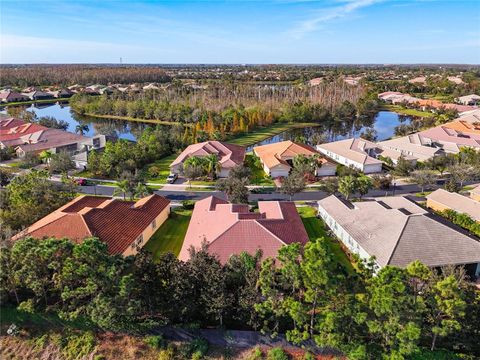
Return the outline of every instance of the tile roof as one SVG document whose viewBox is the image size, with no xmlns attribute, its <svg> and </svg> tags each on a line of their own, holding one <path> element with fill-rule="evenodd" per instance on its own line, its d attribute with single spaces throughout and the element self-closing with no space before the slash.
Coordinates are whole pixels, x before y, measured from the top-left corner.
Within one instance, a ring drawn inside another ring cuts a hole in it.
<svg viewBox="0 0 480 360">
<path fill-rule="evenodd" d="M 468 215 L 477 221 L 480 221 L 480 202 L 474 200 L 460 194 L 447 191 L 443 189 L 438 189 L 426 196 L 426 198 L 432 200 L 445 206 L 459 213 L 464 213 Z"/>
<path fill-rule="evenodd" d="M 179 257 L 181 261 L 189 260 L 189 250 L 192 246 L 198 249 L 205 240 L 209 252 L 216 255 L 222 263 L 226 262 L 232 254 L 238 254 L 244 251 L 254 253 L 257 249 L 261 249 L 264 257 L 271 256 L 276 256 L 279 248 L 286 244 L 297 242 L 304 244 L 308 241 L 308 236 L 293 202 L 266 201 L 258 203 L 259 209 L 258 213 L 250 213 L 247 205 L 235 205 L 211 196 L 196 203 Z"/>
<path fill-rule="evenodd" d="M 436 127 L 425 130 L 418 133 L 422 137 L 430 139 L 443 145 L 443 148 L 447 151 L 458 152 L 459 148 L 465 146 L 469 146 L 477 148 L 480 148 L 480 134 L 471 134 L 473 133 L 466 134 L 462 133 L 450 128 L 441 125 Z"/>
<path fill-rule="evenodd" d="M 213 154 L 218 155 L 219 161 L 223 168 L 231 168 L 243 164 L 245 156 L 245 148 L 241 146 L 217 141 L 208 141 L 191 145 L 190 145 L 171 163 L 170 167 L 184 162 L 188 157 L 195 156 L 207 156 Z"/>
<path fill-rule="evenodd" d="M 396 150 L 401 152 L 406 155 L 411 153 L 413 156 L 422 161 L 424 161 L 442 152 L 440 148 L 429 146 L 428 142 L 423 139 L 422 137 L 417 134 L 414 134 L 406 136 L 392 139 L 379 142 L 378 145 L 383 148 L 387 148 Z"/>
<path fill-rule="evenodd" d="M 321 150 L 321 149 L 330 151 L 334 153 L 361 164 L 381 164 L 381 161 L 372 157 L 367 154 L 366 149 L 377 149 L 378 147 L 375 143 L 362 139 L 352 138 L 333 142 L 317 145 L 317 149 Z"/>
<path fill-rule="evenodd" d="M 79 243 L 86 237 L 93 236 L 97 237 L 108 245 L 108 249 L 111 254 L 122 254 L 165 208 L 169 207 L 170 201 L 163 197 L 154 194 L 135 202 L 123 201 L 106 197 L 80 196 L 33 224 L 17 237 L 31 236 L 37 238 L 49 237 L 62 238 L 68 238 Z"/>
<path fill-rule="evenodd" d="M 297 143 L 290 141 L 284 141 L 255 147 L 254 146 L 253 151 L 269 169 L 279 165 L 284 165 L 290 167 L 290 165 L 284 160 L 293 158 L 298 155 L 312 156 L 319 153 L 315 149 L 305 144 Z M 322 157 L 320 160 L 322 164 L 330 162 Z"/>
<path fill-rule="evenodd" d="M 452 129 L 458 132 L 459 133 L 469 133 L 476 134 L 480 135 L 480 121 L 477 123 L 471 122 L 464 120 L 461 119 L 463 118 L 459 118 L 459 119 L 443 124 L 444 127 Z"/>
<path fill-rule="evenodd" d="M 429 213 L 404 197 L 393 197 L 378 198 L 374 201 L 354 202 L 352 207 L 347 206 L 342 200 L 333 195 L 319 201 L 318 204 L 371 256 L 375 256 L 377 263 L 381 266 L 391 265 L 404 266 L 415 260 L 419 260 L 429 266 L 440 266 L 452 264 L 463 264 L 480 262 L 480 242 Z"/>
</svg>

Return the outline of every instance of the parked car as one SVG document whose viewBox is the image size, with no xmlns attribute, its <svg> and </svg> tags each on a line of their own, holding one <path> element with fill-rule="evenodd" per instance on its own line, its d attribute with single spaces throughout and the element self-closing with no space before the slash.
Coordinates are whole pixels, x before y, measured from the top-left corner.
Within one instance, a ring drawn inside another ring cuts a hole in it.
<svg viewBox="0 0 480 360">
<path fill-rule="evenodd" d="M 172 184 L 178 179 L 178 175 L 176 174 L 169 174 L 166 180 L 168 184 Z"/>
<path fill-rule="evenodd" d="M 86 179 L 81 178 L 76 180 L 77 185 L 81 186 L 85 186 L 89 184 L 88 183 Z"/>
</svg>

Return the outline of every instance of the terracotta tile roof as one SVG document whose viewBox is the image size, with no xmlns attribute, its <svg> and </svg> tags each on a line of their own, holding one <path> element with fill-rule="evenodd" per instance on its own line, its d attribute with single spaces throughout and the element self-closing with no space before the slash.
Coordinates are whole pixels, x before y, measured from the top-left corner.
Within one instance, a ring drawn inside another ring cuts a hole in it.
<svg viewBox="0 0 480 360">
<path fill-rule="evenodd" d="M 108 245 L 108 249 L 111 254 L 122 254 L 152 222 L 171 203 L 168 199 L 154 194 L 135 202 L 123 201 L 106 197 L 82 196 L 78 197 L 32 225 L 17 238 L 29 235 L 38 238 L 48 237 L 63 238 L 68 238 L 78 242 L 89 236 L 97 237 Z"/>
<path fill-rule="evenodd" d="M 14 118 L 6 120 L 0 120 L 0 139 L 3 143 L 10 142 L 17 144 L 23 143 L 25 141 L 22 139 L 27 137 L 25 136 L 47 130 L 49 129 L 44 126 L 38 124 L 25 122 L 19 119 L 12 119 Z M 18 142 L 14 142 L 14 140 L 18 140 Z"/>
<path fill-rule="evenodd" d="M 208 246 L 208 252 L 217 255 L 222 263 L 226 262 L 232 254 L 238 254 L 244 251 L 254 253 L 258 248 L 263 251 L 264 256 L 276 256 L 279 248 L 286 244 L 297 242 L 304 244 L 308 241 L 308 236 L 301 220 L 296 210 L 295 204 L 291 202 L 281 202 L 275 201 L 259 202 L 259 213 L 250 213 L 247 205 L 235 205 L 211 196 L 196 203 L 183 245 L 179 256 L 180 260 L 185 261 L 189 259 L 189 250 L 192 246 L 199 249 L 204 241 Z"/>
<path fill-rule="evenodd" d="M 38 131 L 21 137 L 22 143 L 17 146 L 25 152 L 29 152 L 33 151 L 37 152 L 49 149 L 78 143 L 83 142 L 88 140 L 88 137 L 80 135 L 57 129 L 53 129 L 47 128 L 46 130 Z"/>
<path fill-rule="evenodd" d="M 319 153 L 315 149 L 305 144 L 297 143 L 290 141 L 284 141 L 276 143 L 253 147 L 254 152 L 269 169 L 276 167 L 274 166 L 282 165 L 290 167 L 286 160 L 293 158 L 298 155 L 312 156 Z M 322 157 L 321 160 L 321 164 L 330 162 Z"/>
<path fill-rule="evenodd" d="M 448 123 L 443 124 L 444 127 L 452 129 L 457 131 L 458 132 L 471 133 L 480 135 L 480 121 L 478 124 L 467 122 L 469 121 L 462 120 L 462 118 L 460 118 L 456 120 Z"/>
<path fill-rule="evenodd" d="M 171 163 L 170 167 L 183 163 L 188 157 L 195 156 L 207 156 L 213 154 L 217 154 L 221 167 L 228 169 L 243 164 L 245 156 L 245 148 L 241 146 L 217 141 L 207 141 L 200 143 L 190 145 Z"/>
</svg>

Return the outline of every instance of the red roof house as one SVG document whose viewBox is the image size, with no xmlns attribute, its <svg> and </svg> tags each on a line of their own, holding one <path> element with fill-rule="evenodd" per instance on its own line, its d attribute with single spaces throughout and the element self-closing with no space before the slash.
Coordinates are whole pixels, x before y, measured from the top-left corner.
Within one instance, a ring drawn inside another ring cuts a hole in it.
<svg viewBox="0 0 480 360">
<path fill-rule="evenodd" d="M 39 238 L 51 237 L 56 238 L 68 238 L 77 243 L 88 237 L 97 237 L 108 245 L 108 252 L 114 255 L 121 254 L 126 256 L 136 254 L 139 249 L 144 246 L 149 239 L 168 217 L 170 210 L 170 201 L 164 197 L 154 194 L 134 202 L 124 201 L 107 197 L 87 196 L 80 196 L 35 223 L 13 238 L 14 240 L 28 236 Z"/>
<path fill-rule="evenodd" d="M 232 204 L 213 196 L 211 196 L 196 202 L 183 245 L 179 255 L 180 260 L 186 261 L 190 258 L 189 249 L 192 247 L 199 250 L 205 242 L 209 253 L 216 255 L 222 263 L 226 263 L 231 255 L 246 252 L 253 254 L 258 250 L 262 251 L 263 257 L 275 257 L 282 246 L 296 242 L 304 245 L 309 239 L 299 215 L 293 202 L 267 201 L 258 202 L 258 212 L 250 212 L 248 205 Z"/>
</svg>

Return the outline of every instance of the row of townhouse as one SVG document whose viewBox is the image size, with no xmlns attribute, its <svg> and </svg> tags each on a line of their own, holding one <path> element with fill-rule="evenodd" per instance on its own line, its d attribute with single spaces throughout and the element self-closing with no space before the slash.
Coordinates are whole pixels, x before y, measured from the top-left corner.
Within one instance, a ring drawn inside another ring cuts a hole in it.
<svg viewBox="0 0 480 360">
<path fill-rule="evenodd" d="M 455 99 L 456 104 L 448 103 L 444 103 L 438 100 L 426 99 L 421 99 L 404 93 L 391 91 L 389 91 L 378 94 L 378 99 L 388 103 L 397 104 L 408 104 L 419 108 L 425 111 L 428 110 L 437 110 L 442 109 L 446 110 L 451 109 L 459 112 L 463 112 L 476 109 L 476 107 L 480 102 L 480 96 L 473 94 L 459 97 Z"/>
</svg>

